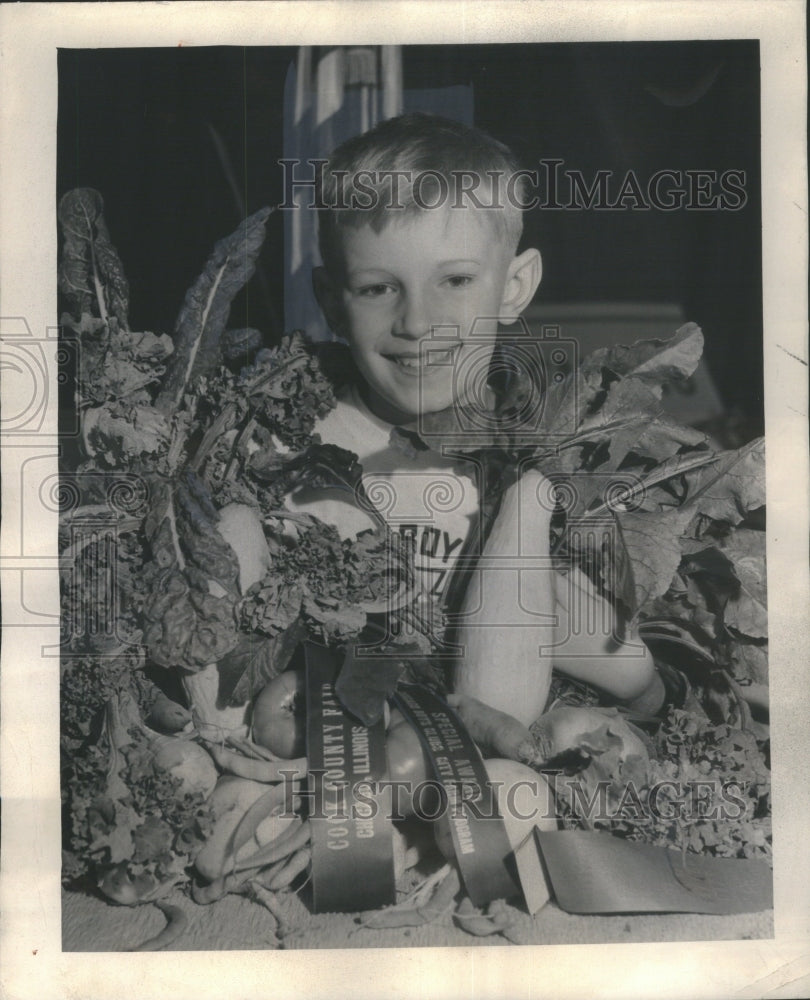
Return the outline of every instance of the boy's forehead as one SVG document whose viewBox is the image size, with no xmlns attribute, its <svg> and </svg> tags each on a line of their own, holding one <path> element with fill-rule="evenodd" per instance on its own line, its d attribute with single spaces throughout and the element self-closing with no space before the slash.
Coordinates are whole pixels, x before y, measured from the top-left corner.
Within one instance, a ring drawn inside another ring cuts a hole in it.
<svg viewBox="0 0 810 1000">
<path fill-rule="evenodd" d="M 338 245 L 343 264 L 346 268 L 376 262 L 382 250 L 407 256 L 410 251 L 425 254 L 433 259 L 457 256 L 459 251 L 484 260 L 500 259 L 507 250 L 507 238 L 503 227 L 495 216 L 499 210 L 447 206 L 406 212 L 389 210 L 374 220 L 360 220 L 340 229 Z"/>
</svg>

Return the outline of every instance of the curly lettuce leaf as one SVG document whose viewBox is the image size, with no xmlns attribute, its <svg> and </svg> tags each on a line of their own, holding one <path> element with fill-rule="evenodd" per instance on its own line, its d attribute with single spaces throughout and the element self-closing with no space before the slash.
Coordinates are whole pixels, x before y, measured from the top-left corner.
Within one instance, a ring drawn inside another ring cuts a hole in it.
<svg viewBox="0 0 810 1000">
<path fill-rule="evenodd" d="M 137 332 L 120 329 L 115 321 L 106 324 L 84 312 L 78 324 L 66 324 L 80 336 L 79 373 L 79 391 L 82 402 L 118 401 L 158 382 L 165 372 L 165 362 L 174 349 L 171 338 L 164 334 L 159 336 L 147 331 Z"/>
<path fill-rule="evenodd" d="M 126 466 L 131 460 L 143 455 L 155 455 L 167 449 L 170 438 L 170 426 L 165 417 L 148 404 L 129 404 L 121 402 L 87 410 L 84 415 L 83 430 L 85 444 L 89 452 L 103 465 L 110 468 Z"/>
</svg>

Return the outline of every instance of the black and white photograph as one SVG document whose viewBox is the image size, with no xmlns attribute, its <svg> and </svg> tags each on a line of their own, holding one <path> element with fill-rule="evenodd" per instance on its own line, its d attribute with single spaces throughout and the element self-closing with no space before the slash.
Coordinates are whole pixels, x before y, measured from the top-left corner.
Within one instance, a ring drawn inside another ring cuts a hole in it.
<svg viewBox="0 0 810 1000">
<path fill-rule="evenodd" d="M 568 956 L 548 990 L 555 995 L 645 995 L 625 964 L 653 946 L 643 972 L 667 996 L 776 996 L 801 996 L 806 918 L 779 909 L 807 895 L 789 887 L 799 824 L 778 811 L 807 805 L 799 780 L 807 646 L 807 487 L 806 182 L 805 137 L 788 133 L 781 160 L 771 148 L 775 41 L 730 19 L 681 31 L 646 5 L 604 4 L 604 33 L 565 21 L 595 5 L 557 4 L 544 32 L 541 4 L 501 5 L 532 30 L 487 31 L 481 4 L 434 5 L 470 14 L 469 31 L 433 30 L 425 4 L 232 5 L 157 5 L 175 25 L 81 43 L 72 34 L 51 53 L 46 204 L 36 206 L 49 247 L 33 267 L 51 311 L 26 312 L 24 295 L 4 295 L 2 309 L 3 439 L 3 800 L 43 797 L 35 772 L 10 777 L 19 743 L 8 735 L 10 705 L 34 706 L 19 664 L 49 700 L 40 720 L 21 713 L 25 741 L 40 731 L 48 748 L 47 810 L 28 819 L 48 844 L 49 940 L 64 968 L 47 995 L 118 996 L 114 981 L 68 988 L 67 970 L 138 952 L 114 973 L 159 991 L 148 952 L 175 952 L 193 977 L 235 960 L 240 992 L 256 991 L 277 962 L 287 995 L 348 997 L 347 978 L 329 980 L 332 961 L 362 974 L 351 995 L 375 995 L 368 964 L 397 956 L 390 996 L 411 996 L 410 961 L 429 996 L 523 996 L 536 991 L 553 954 Z M 196 6 L 224 17 L 222 35 L 188 18 Z M 34 919 L 4 878 L 4 911 Z M 387 41 L 357 16 L 393 16 Z M 779 44 L 802 4 L 780 4 Z M 2 250 L 17 275 L 26 265 L 5 231 Z M 611 956 L 611 985 L 598 986 L 596 954 Z M 618 15 L 634 5 L 640 21 L 631 28 Z"/>
</svg>

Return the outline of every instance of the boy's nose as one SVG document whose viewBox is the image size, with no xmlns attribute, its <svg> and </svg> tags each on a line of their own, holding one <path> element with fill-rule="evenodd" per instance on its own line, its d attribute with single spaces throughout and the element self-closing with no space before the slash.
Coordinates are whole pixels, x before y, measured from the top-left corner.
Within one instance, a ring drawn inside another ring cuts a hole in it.
<svg viewBox="0 0 810 1000">
<path fill-rule="evenodd" d="M 431 325 L 428 308 L 424 298 L 418 295 L 410 294 L 405 297 L 395 323 L 394 330 L 395 335 L 416 339 L 423 337 L 430 333 Z"/>
</svg>

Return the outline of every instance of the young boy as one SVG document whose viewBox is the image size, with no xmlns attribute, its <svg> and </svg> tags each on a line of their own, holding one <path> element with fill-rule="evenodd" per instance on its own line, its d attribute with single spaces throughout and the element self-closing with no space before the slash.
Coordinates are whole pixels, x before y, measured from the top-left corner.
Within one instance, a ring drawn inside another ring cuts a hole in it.
<svg viewBox="0 0 810 1000">
<path fill-rule="evenodd" d="M 466 537 L 477 522 L 479 499 L 474 467 L 426 450 L 409 457 L 389 445 L 391 427 L 455 405 L 473 403 L 484 383 L 500 325 L 513 324 L 533 298 L 543 271 L 537 249 L 517 250 L 522 231 L 520 169 L 510 151 L 483 132 L 438 117 L 414 114 L 389 120 L 340 146 L 329 159 L 319 187 L 320 243 L 323 265 L 314 274 L 315 293 L 332 330 L 347 342 L 361 379 L 316 428 L 322 440 L 355 451 L 363 467 L 366 494 L 394 528 L 413 538 L 426 591 L 442 596 Z M 547 702 L 552 667 L 602 689 L 609 697 L 649 714 L 662 709 L 665 690 L 649 652 L 635 636 L 617 642 L 612 627 L 580 630 L 577 618 L 612 623 L 613 613 L 582 573 L 558 575 L 548 568 L 550 507 L 548 484 L 537 471 L 527 471 L 506 491 L 460 608 L 458 637 L 463 653 L 454 672 L 454 687 L 529 724 L 541 714 Z M 336 492 L 328 497 L 303 490 L 291 497 L 290 505 L 336 525 L 346 538 L 372 525 L 369 515 Z M 509 683 L 503 681 L 503 657 L 508 656 Z"/>
</svg>

